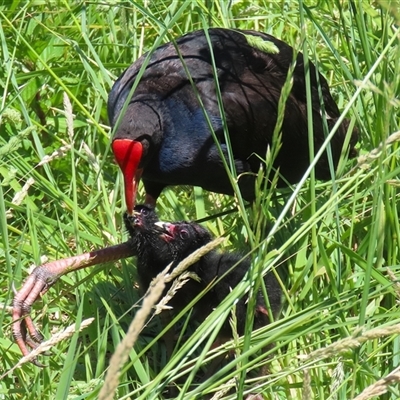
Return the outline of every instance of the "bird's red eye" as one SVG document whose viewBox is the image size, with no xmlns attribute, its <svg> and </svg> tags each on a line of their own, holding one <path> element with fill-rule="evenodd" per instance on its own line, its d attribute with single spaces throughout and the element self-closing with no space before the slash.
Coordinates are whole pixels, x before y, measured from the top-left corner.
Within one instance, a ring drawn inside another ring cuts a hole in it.
<svg viewBox="0 0 400 400">
<path fill-rule="evenodd" d="M 180 238 L 183 239 L 187 239 L 189 236 L 189 232 L 186 230 L 182 229 L 179 234 L 180 234 Z"/>
</svg>

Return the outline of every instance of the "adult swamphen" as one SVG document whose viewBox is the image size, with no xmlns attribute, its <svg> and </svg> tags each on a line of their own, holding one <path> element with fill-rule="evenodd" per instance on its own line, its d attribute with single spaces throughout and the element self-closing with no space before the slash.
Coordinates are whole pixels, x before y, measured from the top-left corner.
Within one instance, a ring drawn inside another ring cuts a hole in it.
<svg viewBox="0 0 400 400">
<path fill-rule="evenodd" d="M 259 172 L 260 158 L 265 158 L 267 149 L 272 143 L 277 117 L 279 98 L 293 60 L 293 50 L 291 46 L 269 35 L 257 32 L 214 28 L 208 30 L 209 41 L 203 30 L 193 32 L 160 47 L 153 52 L 131 98 L 130 92 L 146 59 L 145 54 L 126 70 L 114 84 L 108 100 L 108 110 L 110 122 L 114 129 L 112 147 L 116 160 L 123 172 L 127 210 L 130 215 L 134 206 L 138 181 L 142 178 L 146 192 L 146 202 L 154 204 L 162 190 L 168 185 L 197 185 L 214 192 L 233 194 L 233 190 L 197 95 L 201 100 L 223 151 L 227 156 L 227 145 L 224 134 L 223 121 L 217 98 L 216 79 L 213 72 L 213 58 L 216 66 L 215 74 L 219 84 L 230 143 L 234 156 L 237 175 L 247 172 Z M 307 121 L 307 104 L 303 55 L 298 53 L 293 74 L 293 86 L 287 100 L 282 128 L 281 147 L 273 165 L 280 173 L 280 185 L 299 182 L 310 163 Z M 337 105 L 331 96 L 327 82 L 310 62 L 314 148 L 316 153 L 324 141 L 324 118 L 329 130 L 333 127 L 340 115 Z M 331 142 L 332 159 L 336 167 L 341 154 L 348 126 L 346 121 L 339 128 Z M 238 181 L 244 199 L 254 199 L 254 180 L 245 173 Z M 323 154 L 316 166 L 316 178 L 324 180 L 331 178 L 327 153 Z M 247 37 L 255 37 L 275 46 L 279 52 L 264 51 L 258 46 L 249 44 Z M 354 155 L 353 147 L 357 139 L 355 133 L 350 141 L 349 152 Z M 126 102 L 125 113 L 120 116 Z"/>
<path fill-rule="evenodd" d="M 125 214 L 124 221 L 130 235 L 133 251 L 138 257 L 137 265 L 139 278 L 142 289 L 146 290 L 149 286 L 151 281 L 170 264 L 172 270 L 184 259 L 196 250 L 210 242 L 212 238 L 208 230 L 194 222 L 181 222 L 169 223 L 159 222 L 153 207 L 146 205 L 137 205 L 132 216 Z M 201 299 L 195 305 L 192 316 L 200 322 L 211 313 L 230 293 L 243 279 L 250 267 L 250 259 L 238 253 L 224 252 L 212 250 L 189 267 L 189 271 L 198 275 L 199 281 L 191 279 L 182 287 L 176 293 L 169 303 L 177 313 L 193 299 L 204 290 L 209 289 Z M 269 306 L 275 316 L 279 310 L 281 301 L 281 288 L 274 275 L 270 273 L 264 277 Z M 261 290 L 257 295 L 254 325 L 255 329 L 269 323 L 266 301 Z M 248 300 L 246 296 L 236 302 L 237 331 L 242 335 L 244 331 Z M 220 331 L 220 337 L 226 338 L 231 336 L 231 329 L 227 320 Z"/>
</svg>

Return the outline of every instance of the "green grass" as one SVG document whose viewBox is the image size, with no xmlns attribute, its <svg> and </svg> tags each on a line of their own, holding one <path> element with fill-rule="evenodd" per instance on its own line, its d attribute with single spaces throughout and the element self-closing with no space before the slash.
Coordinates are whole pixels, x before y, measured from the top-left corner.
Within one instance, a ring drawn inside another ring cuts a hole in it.
<svg viewBox="0 0 400 400">
<path fill-rule="evenodd" d="M 116 395 L 118 399 L 167 399 L 166 386 L 175 383 L 181 390 L 179 399 L 199 398 L 222 390 L 227 381 L 237 389 L 220 397 L 226 399 L 242 398 L 242 393 L 262 392 L 266 399 L 352 399 L 400 365 L 400 339 L 390 328 L 399 323 L 400 230 L 397 203 L 400 171 L 398 141 L 387 142 L 388 137 L 399 130 L 400 60 L 399 32 L 400 12 L 397 2 L 325 1 L 240 1 L 182 1 L 122 2 L 3 2 L 0 6 L 1 91 L 0 127 L 0 305 L 11 305 L 13 282 L 18 289 L 33 265 L 77 254 L 126 240 L 121 218 L 124 210 L 121 175 L 112 158 L 106 104 L 111 85 L 123 70 L 146 51 L 190 31 L 208 26 L 254 29 L 275 35 L 306 54 L 328 80 L 336 102 L 360 131 L 359 152 L 363 159 L 341 163 L 334 181 L 321 183 L 310 177 L 302 184 L 289 189 L 263 188 L 249 209 L 233 198 L 187 187 L 166 189 L 158 201 L 158 213 L 163 220 L 199 219 L 232 209 L 236 211 L 205 222 L 215 236 L 228 236 L 221 249 L 251 251 L 254 258 L 250 277 L 273 269 L 279 274 L 286 289 L 280 318 L 266 327 L 208 352 L 219 316 L 230 312 L 232 301 L 250 288 L 250 279 L 244 281 L 196 332 L 189 326 L 176 345 L 173 356 L 167 361 L 163 340 L 157 340 L 163 328 L 158 317 L 152 318 L 138 339 L 121 374 Z M 42 370 L 28 363 L 0 379 L 0 399 L 97 399 L 112 355 L 140 305 L 133 259 L 117 263 L 99 266 L 65 276 L 34 306 L 32 312 L 46 339 L 63 328 L 93 316 L 96 320 L 86 329 L 52 347 L 50 357 L 40 357 L 47 367 Z M 21 355 L 11 336 L 11 317 L 8 308 L 0 307 L 0 376 L 15 366 Z M 192 382 L 197 371 L 209 358 L 234 348 L 235 359 L 199 385 Z M 63 98 L 66 92 L 73 106 L 73 132 L 68 133 Z M 390 384 L 382 399 L 399 399 L 398 386 Z M 16 198 L 26 184 L 33 179 L 22 200 Z M 270 372 L 261 378 L 255 373 L 263 366 Z M 360 341 L 357 346 L 346 341 L 353 336 Z M 361 334 L 379 328 L 368 337 Z"/>
</svg>

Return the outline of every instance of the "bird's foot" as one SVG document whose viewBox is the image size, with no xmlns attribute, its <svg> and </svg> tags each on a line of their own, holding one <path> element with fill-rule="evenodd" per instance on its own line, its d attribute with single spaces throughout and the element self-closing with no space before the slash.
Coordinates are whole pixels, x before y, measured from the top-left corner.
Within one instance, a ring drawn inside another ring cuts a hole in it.
<svg viewBox="0 0 400 400">
<path fill-rule="evenodd" d="M 43 337 L 34 324 L 30 314 L 33 303 L 41 296 L 62 276 L 73 271 L 106 262 L 115 261 L 136 255 L 130 244 L 127 242 L 75 256 L 55 261 L 36 267 L 27 279 L 20 290 L 16 292 L 13 300 L 12 323 L 12 334 L 23 355 L 26 356 L 30 353 L 30 349 L 35 349 L 42 342 Z M 44 366 L 34 359 L 32 362 L 38 366 Z"/>
<path fill-rule="evenodd" d="M 23 356 L 27 356 L 30 352 L 29 348 L 34 349 L 42 342 L 43 337 L 36 327 L 30 315 L 32 305 L 38 297 L 44 294 L 48 289 L 57 279 L 57 275 L 50 268 L 46 268 L 46 264 L 36 268 L 28 278 L 20 290 L 14 295 L 12 317 L 13 322 L 12 331 L 14 339 L 22 352 Z M 31 361 L 38 366 L 42 367 L 44 366 L 35 359 Z"/>
</svg>

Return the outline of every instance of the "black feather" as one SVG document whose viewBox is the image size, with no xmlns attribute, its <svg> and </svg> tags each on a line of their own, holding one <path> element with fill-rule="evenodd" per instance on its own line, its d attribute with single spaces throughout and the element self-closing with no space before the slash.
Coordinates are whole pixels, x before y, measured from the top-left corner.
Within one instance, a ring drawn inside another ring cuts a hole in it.
<svg viewBox="0 0 400 400">
<path fill-rule="evenodd" d="M 272 146 L 274 128 L 276 124 L 279 98 L 293 59 L 293 48 L 272 36 L 258 32 L 214 28 L 207 30 L 211 41 L 211 48 L 203 31 L 192 32 L 176 40 L 176 44 L 169 43 L 155 50 L 131 99 L 121 122 L 115 131 L 114 139 L 129 139 L 142 142 L 144 150 L 140 166 L 144 168 L 142 178 L 148 195 L 155 200 L 166 185 L 197 185 L 211 191 L 229 194 L 233 191 L 195 92 L 199 94 L 225 155 L 227 154 L 222 118 L 219 109 L 211 54 L 214 55 L 218 80 L 237 173 L 259 172 L 260 158 L 265 158 L 268 146 Z M 300 52 L 295 59 L 296 63 L 293 74 L 293 87 L 287 100 L 282 128 L 281 148 L 273 164 L 274 170 L 278 169 L 282 177 L 278 184 L 295 183 L 300 180 L 310 163 L 308 136 L 305 76 L 303 57 Z M 340 115 L 338 108 L 330 93 L 327 81 L 310 62 L 314 150 L 318 151 L 325 139 L 322 114 L 326 117 L 328 129 L 333 127 Z M 114 126 L 145 59 L 144 55 L 128 68 L 115 83 L 109 96 L 108 107 L 110 122 Z M 339 128 L 331 142 L 332 159 L 335 167 L 340 157 L 349 121 L 345 121 Z M 316 178 L 324 180 L 331 178 L 327 154 L 325 153 L 316 165 Z M 250 200 L 254 198 L 254 179 L 245 174 L 239 181 L 243 196 Z M 251 46 L 243 33 L 269 42 L 278 49 L 278 53 L 264 51 L 257 46 Z M 194 91 L 178 54 L 177 48 L 195 85 Z M 348 148 L 351 156 L 356 155 L 353 147 L 357 139 L 355 132 Z"/>
</svg>

